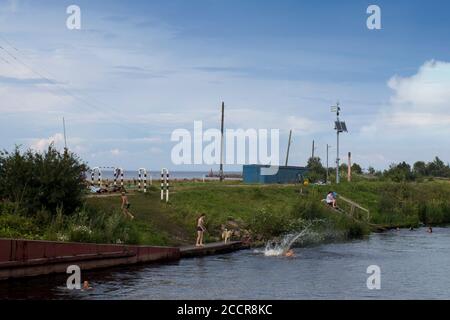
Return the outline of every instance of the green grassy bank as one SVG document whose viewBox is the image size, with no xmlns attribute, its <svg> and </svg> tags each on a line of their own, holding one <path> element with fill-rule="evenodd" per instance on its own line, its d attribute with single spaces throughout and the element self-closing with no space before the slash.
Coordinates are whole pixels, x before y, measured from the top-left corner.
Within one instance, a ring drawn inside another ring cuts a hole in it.
<svg viewBox="0 0 450 320">
<path fill-rule="evenodd" d="M 299 229 L 307 220 L 321 220 L 317 228 L 331 230 L 342 239 L 350 239 L 364 236 L 373 231 L 373 226 L 328 209 L 321 201 L 330 189 L 345 197 L 353 200 L 370 210 L 370 223 L 390 227 L 415 227 L 421 224 L 450 224 L 450 181 L 432 181 L 417 183 L 398 183 L 374 180 L 343 183 L 338 186 L 307 186 L 300 195 L 300 186 L 264 185 L 245 185 L 233 182 L 222 184 L 218 182 L 181 182 L 172 184 L 170 203 L 161 202 L 158 188 L 151 186 L 147 194 L 130 192 L 131 211 L 136 217 L 134 221 L 125 220 L 120 211 L 120 195 L 114 195 L 87 197 L 84 207 L 71 216 L 65 216 L 62 212 L 55 217 L 39 211 L 34 216 L 22 215 L 13 203 L 1 203 L 0 226 L 0 237 L 92 242 L 123 243 L 158 245 L 180 245 L 194 242 L 195 234 L 195 221 L 199 213 L 206 213 L 207 228 L 206 241 L 219 240 L 221 225 L 227 224 L 231 229 L 240 229 L 240 236 L 250 235 L 253 240 L 264 241 Z"/>
</svg>

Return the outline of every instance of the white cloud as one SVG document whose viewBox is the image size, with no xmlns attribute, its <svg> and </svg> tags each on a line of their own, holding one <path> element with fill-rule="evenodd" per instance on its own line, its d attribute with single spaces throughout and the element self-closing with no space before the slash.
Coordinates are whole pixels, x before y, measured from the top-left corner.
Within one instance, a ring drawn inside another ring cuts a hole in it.
<svg viewBox="0 0 450 320">
<path fill-rule="evenodd" d="M 448 131 L 450 124 L 450 63 L 439 61 L 431 60 L 426 62 L 421 66 L 416 74 L 409 77 L 403 77 L 396 75 L 389 80 L 387 84 L 393 91 L 389 104 L 382 108 L 376 119 L 372 124 L 362 127 L 361 132 L 366 135 L 373 135 L 378 132 L 395 131 L 405 131 L 413 136 L 418 129 L 430 130 L 434 132 L 443 132 Z"/>
<path fill-rule="evenodd" d="M 424 112 L 429 111 L 443 111 L 444 107 L 448 109 L 448 104 L 450 100 L 450 63 L 432 60 L 427 62 L 419 69 L 418 73 L 410 77 L 401 77 L 396 75 L 388 81 L 388 85 L 395 93 L 391 100 L 392 105 L 397 108 L 409 108 L 410 111 Z"/>
<path fill-rule="evenodd" d="M 226 120 L 227 126 L 231 126 L 236 128 L 249 129 L 247 128 L 262 129 L 273 129 L 288 130 L 292 129 L 296 134 L 310 134 L 324 129 L 325 125 L 324 123 L 310 119 L 306 117 L 293 116 L 276 112 L 243 108 L 239 109 L 233 109 L 227 110 Z"/>
<path fill-rule="evenodd" d="M 63 147 L 64 140 L 64 136 L 60 133 L 57 133 L 52 136 L 48 138 L 38 139 L 34 139 L 31 144 L 30 148 L 33 150 L 41 152 L 44 151 L 52 144 L 58 149 Z"/>
<path fill-rule="evenodd" d="M 110 150 L 110 153 L 115 156 L 117 156 L 121 154 L 121 151 L 120 150 L 116 148 L 117 149 L 114 149 Z"/>
</svg>

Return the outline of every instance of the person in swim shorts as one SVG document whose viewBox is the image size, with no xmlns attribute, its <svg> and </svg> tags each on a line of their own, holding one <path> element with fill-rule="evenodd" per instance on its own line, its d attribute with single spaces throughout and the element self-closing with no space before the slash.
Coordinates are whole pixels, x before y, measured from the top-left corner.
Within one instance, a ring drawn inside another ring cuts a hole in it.
<svg viewBox="0 0 450 320">
<path fill-rule="evenodd" d="M 121 197 L 122 203 L 121 207 L 122 211 L 126 218 L 130 217 L 128 218 L 134 219 L 134 217 L 130 212 L 129 210 L 131 205 L 128 200 L 128 198 L 125 191 L 122 191 Z"/>
<path fill-rule="evenodd" d="M 203 237 L 204 233 L 206 230 L 204 223 L 205 214 L 201 214 L 197 219 L 197 228 L 196 226 L 197 233 L 197 237 L 196 246 L 203 246 Z"/>
</svg>

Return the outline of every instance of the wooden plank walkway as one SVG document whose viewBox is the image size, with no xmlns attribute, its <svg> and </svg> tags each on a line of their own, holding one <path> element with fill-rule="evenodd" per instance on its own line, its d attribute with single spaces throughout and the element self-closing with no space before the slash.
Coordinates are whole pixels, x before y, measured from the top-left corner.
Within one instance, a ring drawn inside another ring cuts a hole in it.
<svg viewBox="0 0 450 320">
<path fill-rule="evenodd" d="M 232 252 L 248 248 L 248 246 L 241 241 L 231 241 L 226 244 L 223 242 L 208 243 L 201 247 L 191 246 L 185 246 L 180 248 L 180 252 L 181 258 L 197 257 L 202 256 L 219 254 Z"/>
</svg>

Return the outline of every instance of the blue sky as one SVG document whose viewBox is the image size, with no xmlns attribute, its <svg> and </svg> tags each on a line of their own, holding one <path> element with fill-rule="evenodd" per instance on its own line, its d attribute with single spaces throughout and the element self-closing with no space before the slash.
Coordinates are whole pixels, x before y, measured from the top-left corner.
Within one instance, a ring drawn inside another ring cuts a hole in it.
<svg viewBox="0 0 450 320">
<path fill-rule="evenodd" d="M 131 169 L 143 166 L 153 170 L 168 167 L 173 170 L 205 170 L 211 166 L 176 166 L 171 163 L 170 152 L 174 144 L 170 139 L 171 131 L 180 128 L 192 130 L 194 120 L 203 120 L 205 128 L 219 128 L 220 102 L 226 101 L 226 128 L 272 128 L 281 130 L 281 153 L 285 150 L 289 129 L 295 130 L 289 163 L 303 165 L 310 155 L 312 139 L 316 140 L 317 154 L 324 160 L 327 143 L 335 147 L 334 119 L 329 107 L 339 99 L 343 109 L 342 116 L 351 131 L 341 139 L 342 155 L 351 150 L 356 161 L 366 167 L 386 168 L 391 162 L 430 160 L 436 155 L 450 162 L 450 41 L 449 1 L 271 1 L 243 0 L 145 1 L 42 1 L 10 0 L 0 2 L 0 119 L 0 148 L 11 149 L 16 144 L 40 150 L 52 141 L 61 148 L 62 117 L 67 118 L 69 147 L 92 166 L 120 166 Z M 81 30 L 66 29 L 66 7 L 76 3 L 81 9 Z M 382 11 L 382 30 L 368 30 L 366 8 L 376 3 Z"/>
</svg>

